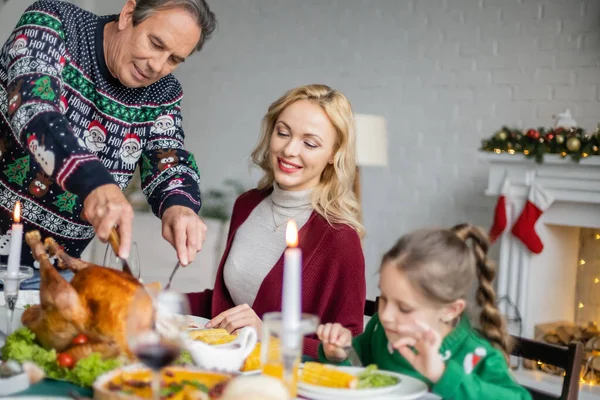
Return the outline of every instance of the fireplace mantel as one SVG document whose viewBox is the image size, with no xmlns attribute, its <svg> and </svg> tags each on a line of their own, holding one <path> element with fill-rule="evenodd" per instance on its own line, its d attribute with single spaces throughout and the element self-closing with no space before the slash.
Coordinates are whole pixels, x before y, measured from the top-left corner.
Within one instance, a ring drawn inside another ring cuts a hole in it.
<svg viewBox="0 0 600 400">
<path fill-rule="evenodd" d="M 594 156 L 576 162 L 556 155 L 545 155 L 543 163 L 539 164 L 523 155 L 482 152 L 478 157 L 489 164 L 488 182 L 485 194 L 494 198 L 499 197 L 505 177 L 509 177 L 510 185 L 509 196 L 513 201 L 507 211 L 508 225 L 506 230 L 494 245 L 500 247 L 497 288 L 498 298 L 508 298 L 516 305 L 522 319 L 522 328 L 520 332 L 509 326 L 511 333 L 533 338 L 535 325 L 559 321 L 574 322 L 576 314 L 576 294 L 580 227 L 600 229 L 600 157 Z M 540 255 L 532 254 L 510 231 L 522 210 L 533 182 L 539 185 L 554 197 L 554 201 L 536 224 L 535 229 L 545 247 Z M 521 383 L 555 392 L 560 390 L 560 379 L 535 371 L 519 370 L 516 376 Z M 599 399 L 600 395 L 595 387 L 584 385 L 580 398 Z M 514 314 L 507 302 L 501 302 L 499 306 L 501 312 L 513 318 Z"/>
<path fill-rule="evenodd" d="M 563 158 L 557 155 L 545 155 L 543 164 L 538 164 L 522 155 L 499 154 L 486 152 L 480 154 L 480 159 L 487 161 L 490 165 L 487 188 L 485 194 L 491 196 L 499 196 L 504 177 L 508 175 L 512 184 L 511 195 L 518 199 L 526 199 L 530 184 L 534 181 L 552 194 L 555 199 L 555 204 L 544 214 L 543 221 L 548 224 L 595 228 L 600 228 L 600 157 L 593 156 L 582 160 L 578 163 L 567 158 Z M 565 203 L 570 206 L 577 205 L 576 209 L 565 210 Z"/>
</svg>

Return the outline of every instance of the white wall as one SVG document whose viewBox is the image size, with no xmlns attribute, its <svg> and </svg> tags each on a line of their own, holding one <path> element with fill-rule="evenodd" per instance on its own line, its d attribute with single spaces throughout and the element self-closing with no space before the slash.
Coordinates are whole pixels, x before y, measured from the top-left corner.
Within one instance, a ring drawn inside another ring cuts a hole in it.
<svg viewBox="0 0 600 400">
<path fill-rule="evenodd" d="M 350 98 L 356 112 L 381 114 L 388 119 L 390 162 L 389 169 L 364 169 L 362 182 L 364 215 L 368 236 L 365 241 L 370 296 L 376 294 L 376 271 L 382 253 L 403 233 L 425 225 L 449 225 L 466 220 L 488 226 L 495 201 L 484 196 L 486 166 L 476 160 L 476 150 L 482 140 L 504 124 L 527 127 L 552 124 L 551 115 L 569 107 L 580 125 L 591 129 L 599 122 L 600 46 L 600 1 L 594 0 L 294 0 L 209 0 L 219 20 L 219 29 L 203 51 L 186 62 L 177 73 L 185 89 L 184 113 L 188 147 L 196 154 L 205 188 L 216 186 L 226 177 L 237 177 L 251 184 L 246 161 L 258 135 L 259 121 L 271 101 L 295 85 L 320 81 L 341 90 Z M 105 0 L 92 4 L 98 14 L 118 12 L 124 0 Z M 4 34 L 4 8 L 0 20 L 0 34 Z M 21 7 L 21 1 L 13 0 L 6 7 Z"/>
</svg>

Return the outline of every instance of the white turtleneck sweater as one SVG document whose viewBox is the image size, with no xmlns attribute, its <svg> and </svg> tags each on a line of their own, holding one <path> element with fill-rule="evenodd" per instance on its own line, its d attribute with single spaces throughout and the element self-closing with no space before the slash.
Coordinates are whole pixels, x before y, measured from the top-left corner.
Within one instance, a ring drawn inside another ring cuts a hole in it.
<svg viewBox="0 0 600 400">
<path fill-rule="evenodd" d="M 246 304 L 252 306 L 258 291 L 264 279 L 282 255 L 286 248 L 285 236 L 286 224 L 289 219 L 294 219 L 300 229 L 308 220 L 313 210 L 311 204 L 312 189 L 301 191 L 288 191 L 281 189 L 275 182 L 273 193 L 262 201 L 251 213 L 248 218 L 239 228 L 236 233 L 224 267 L 224 281 L 235 305 Z"/>
</svg>

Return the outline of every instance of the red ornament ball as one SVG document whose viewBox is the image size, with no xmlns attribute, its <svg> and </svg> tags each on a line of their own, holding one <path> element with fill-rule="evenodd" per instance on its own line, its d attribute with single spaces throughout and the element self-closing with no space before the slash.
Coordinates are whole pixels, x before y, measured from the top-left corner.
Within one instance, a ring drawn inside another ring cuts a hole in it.
<svg viewBox="0 0 600 400">
<path fill-rule="evenodd" d="M 550 141 L 554 139 L 555 135 L 553 133 L 549 133 L 545 135 L 546 140 Z"/>
<path fill-rule="evenodd" d="M 527 131 L 527 136 L 531 138 L 536 140 L 540 137 L 540 133 L 536 130 L 535 129 L 531 129 Z"/>
</svg>

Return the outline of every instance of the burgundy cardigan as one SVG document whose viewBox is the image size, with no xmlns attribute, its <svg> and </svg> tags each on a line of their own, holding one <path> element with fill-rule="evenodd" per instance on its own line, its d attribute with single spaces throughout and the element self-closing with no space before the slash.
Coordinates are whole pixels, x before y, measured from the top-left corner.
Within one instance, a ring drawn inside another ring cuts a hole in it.
<svg viewBox="0 0 600 400">
<path fill-rule="evenodd" d="M 302 312 L 319 316 L 321 323 L 337 322 L 350 329 L 355 336 L 363 331 L 363 317 L 366 294 L 365 263 L 360 238 L 354 229 L 344 224 L 330 224 L 321 216 L 314 211 L 299 232 L 299 247 L 303 253 L 302 282 Z M 213 318 L 222 312 L 235 306 L 224 282 L 223 269 L 237 230 L 246 220 L 256 206 L 273 191 L 254 189 L 241 195 L 236 201 L 234 206 L 225 250 L 218 269 L 214 289 L 188 294 L 192 314 L 207 318 Z M 266 312 L 281 311 L 281 304 L 283 273 L 283 253 L 278 261 L 266 276 L 259 289 L 252 308 L 261 319 Z M 317 358 L 319 340 L 314 335 L 304 339 L 304 354 Z"/>
</svg>

